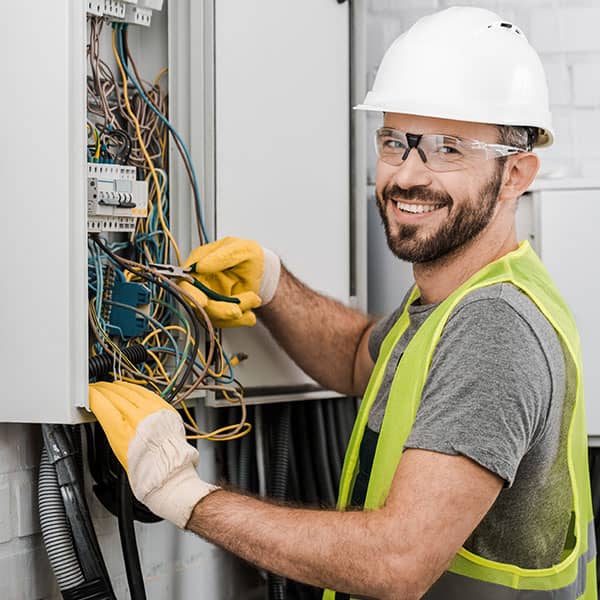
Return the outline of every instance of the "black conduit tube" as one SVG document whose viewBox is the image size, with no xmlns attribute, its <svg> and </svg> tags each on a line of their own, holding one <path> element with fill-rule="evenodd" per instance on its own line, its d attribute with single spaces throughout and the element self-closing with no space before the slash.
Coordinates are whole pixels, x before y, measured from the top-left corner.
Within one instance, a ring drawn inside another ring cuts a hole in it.
<svg viewBox="0 0 600 600">
<path fill-rule="evenodd" d="M 89 378 L 94 379 L 108 374 L 113 368 L 113 357 L 107 354 L 99 354 L 101 355 L 91 356 L 88 361 Z M 121 349 L 122 354 L 133 364 L 140 364 L 146 362 L 149 356 L 145 347 L 139 344 L 132 345 Z"/>
<path fill-rule="evenodd" d="M 240 444 L 239 440 L 232 440 L 227 443 L 226 448 L 227 456 L 226 454 L 227 464 L 228 480 L 231 485 L 235 487 L 239 487 L 239 452 Z"/>
<path fill-rule="evenodd" d="M 119 476 L 119 492 L 118 496 L 119 502 L 118 522 L 123 556 L 131 598 L 133 600 L 146 600 L 145 586 L 138 551 L 134 526 L 133 507 L 133 498 L 132 493 L 125 470 L 121 469 Z"/>
<path fill-rule="evenodd" d="M 287 494 L 287 482 L 288 476 L 289 454 L 290 422 L 290 404 L 286 403 L 277 407 L 279 414 L 278 422 L 275 423 L 275 429 L 273 437 L 273 445 L 271 466 L 270 473 L 270 485 L 271 495 L 275 500 L 285 501 Z M 269 573 L 268 578 L 268 596 L 269 600 L 285 600 L 286 596 L 286 581 L 283 577 Z"/>
<path fill-rule="evenodd" d="M 316 463 L 315 468 L 317 482 L 321 500 L 327 505 L 332 506 L 335 504 L 335 494 L 329 465 L 329 461 L 324 420 L 320 401 L 313 401 L 309 403 L 309 417 L 311 428 L 314 433 L 311 437 L 312 446 Z"/>
<path fill-rule="evenodd" d="M 343 454 L 345 454 L 346 448 L 350 439 L 354 425 L 354 422 L 356 418 L 356 412 L 353 398 L 342 398 L 337 401 L 336 407 L 338 416 L 338 420 L 342 434 L 340 437 L 340 441 L 343 447 Z"/>
<path fill-rule="evenodd" d="M 328 399 L 322 401 L 327 438 L 328 452 L 330 460 L 330 465 L 334 488 L 336 491 L 339 487 L 339 483 L 342 467 L 342 460 L 339 448 L 340 445 L 338 440 L 339 434 L 339 429 L 334 410 L 334 399 Z"/>
<path fill-rule="evenodd" d="M 297 456 L 295 447 L 294 436 L 292 433 L 290 427 L 289 448 L 289 462 L 288 473 L 289 477 L 288 484 L 288 499 L 297 502 L 301 502 L 302 498 L 299 480 Z"/>
<path fill-rule="evenodd" d="M 253 455 L 252 440 L 250 436 L 252 434 L 248 434 L 241 438 L 240 443 L 239 468 L 239 489 L 245 492 L 250 491 L 250 480 L 251 458 Z"/>
<path fill-rule="evenodd" d="M 317 491 L 310 445 L 307 439 L 312 428 L 308 427 L 306 402 L 297 402 L 294 407 L 294 444 L 299 467 L 301 500 L 304 502 L 315 505 L 319 504 L 319 496 Z"/>
<path fill-rule="evenodd" d="M 40 522 L 42 535 L 51 566 L 58 583 L 61 592 L 74 588 L 83 584 L 85 580 L 74 549 L 73 539 L 67 519 L 55 469 L 49 461 L 46 449 L 43 446 L 41 457 L 38 482 L 38 495 Z"/>
</svg>

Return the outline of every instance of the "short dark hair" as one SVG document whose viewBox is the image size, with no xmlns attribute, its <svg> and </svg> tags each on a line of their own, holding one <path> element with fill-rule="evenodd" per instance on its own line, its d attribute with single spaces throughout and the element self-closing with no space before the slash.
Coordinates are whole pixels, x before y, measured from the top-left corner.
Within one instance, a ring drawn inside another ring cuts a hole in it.
<svg viewBox="0 0 600 600">
<path fill-rule="evenodd" d="M 499 137 L 499 144 L 521 148 L 529 151 L 533 148 L 539 136 L 539 129 L 536 127 L 531 127 L 504 125 L 496 125 Z"/>
</svg>

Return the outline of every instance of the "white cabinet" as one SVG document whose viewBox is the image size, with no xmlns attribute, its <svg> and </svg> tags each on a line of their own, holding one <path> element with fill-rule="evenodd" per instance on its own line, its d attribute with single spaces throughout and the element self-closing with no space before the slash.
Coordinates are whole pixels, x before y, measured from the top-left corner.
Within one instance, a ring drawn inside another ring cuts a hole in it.
<svg viewBox="0 0 600 600">
<path fill-rule="evenodd" d="M 600 219 L 600 181 L 565 180 L 559 181 L 537 182 L 519 210 L 521 224 L 529 223 L 522 229 L 533 234 L 532 242 L 571 309 L 577 323 L 582 345 L 585 390 L 588 426 L 588 433 L 592 436 L 600 436 L 600 377 L 598 341 L 600 337 L 600 312 L 598 305 L 600 294 L 600 279 L 597 274 L 598 268 L 596 262 L 600 254 L 600 237 L 597 232 Z"/>
</svg>

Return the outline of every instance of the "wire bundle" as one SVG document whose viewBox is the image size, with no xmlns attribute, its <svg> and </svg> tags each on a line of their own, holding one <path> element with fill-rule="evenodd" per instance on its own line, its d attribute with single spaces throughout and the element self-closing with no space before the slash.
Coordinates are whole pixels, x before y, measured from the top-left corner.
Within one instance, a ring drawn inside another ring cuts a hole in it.
<svg viewBox="0 0 600 600">
<path fill-rule="evenodd" d="M 187 418 L 186 426 L 190 439 L 228 440 L 243 436 L 250 430 L 241 385 L 235 379 L 233 368 L 205 311 L 175 282 L 167 278 L 150 265 L 174 262 L 182 264 L 181 253 L 169 226 L 168 141 L 170 135 L 187 171 L 195 202 L 199 238 L 203 244 L 208 241 L 202 213 L 197 177 L 186 145 L 166 116 L 168 106 L 167 95 L 159 85 L 168 70 L 162 69 L 151 84 L 142 78 L 127 43 L 127 24 L 113 23 L 111 46 L 117 69 L 116 77 L 108 63 L 100 58 L 101 36 L 105 20 L 94 16 L 90 20 L 88 55 L 88 107 L 89 159 L 135 166 L 148 183 L 148 218 L 138 220 L 136 229 L 126 240 L 122 234 L 103 239 L 91 234 L 88 244 L 89 322 L 94 341 L 90 355 L 104 357 L 102 365 L 111 360 L 111 377 L 147 386 L 173 404 L 182 408 Z M 237 423 L 206 432 L 199 426 L 184 402 L 198 389 L 219 392 L 233 404 L 240 404 L 241 416 Z M 134 313 L 148 324 L 144 337 L 129 338 L 114 334 L 115 325 L 110 322 L 111 310 L 116 308 Z M 149 290 L 150 302 L 148 306 L 134 306 L 116 301 L 111 295 L 115 280 L 142 283 Z M 145 349 L 147 358 L 143 363 L 133 363 L 125 350 L 139 344 Z"/>
</svg>

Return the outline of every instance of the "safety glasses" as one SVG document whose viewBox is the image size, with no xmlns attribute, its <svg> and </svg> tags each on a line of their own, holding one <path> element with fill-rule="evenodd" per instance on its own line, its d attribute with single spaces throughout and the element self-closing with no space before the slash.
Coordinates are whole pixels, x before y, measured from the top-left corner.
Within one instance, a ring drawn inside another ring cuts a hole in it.
<svg viewBox="0 0 600 600">
<path fill-rule="evenodd" d="M 446 172 L 469 168 L 479 161 L 492 159 L 524 152 L 524 149 L 500 144 L 489 143 L 443 134 L 414 134 L 391 128 L 384 127 L 377 130 L 375 134 L 375 146 L 378 157 L 384 162 L 392 166 L 400 166 L 408 158 L 410 151 L 414 148 L 428 169 L 438 172 Z"/>
</svg>

